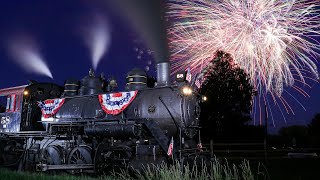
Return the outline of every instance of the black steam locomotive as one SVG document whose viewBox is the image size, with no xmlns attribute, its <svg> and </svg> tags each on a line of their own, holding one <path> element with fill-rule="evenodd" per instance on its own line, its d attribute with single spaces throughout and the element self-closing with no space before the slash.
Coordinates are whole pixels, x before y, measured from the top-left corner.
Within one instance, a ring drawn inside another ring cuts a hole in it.
<svg viewBox="0 0 320 180">
<path fill-rule="evenodd" d="M 181 160 L 188 157 L 193 157 L 200 151 L 192 139 L 199 132 L 198 121 L 200 110 L 198 103 L 199 95 L 194 92 L 192 86 L 184 81 L 185 73 L 178 74 L 177 83 L 171 85 L 169 79 L 169 63 L 158 63 L 157 68 L 157 81 L 154 87 L 147 87 L 147 78 L 145 72 L 135 68 L 127 74 L 126 92 L 115 92 L 115 81 L 106 81 L 101 77 L 95 77 L 92 71 L 80 81 L 67 80 L 64 87 L 50 83 L 32 83 L 28 85 L 4 89 L 0 90 L 0 96 L 8 97 L 5 112 L 0 113 L 0 166 L 15 167 L 24 170 L 40 171 L 61 170 L 72 172 L 105 172 L 117 168 L 129 167 L 138 168 L 150 163 L 155 164 L 166 162 L 176 159 Z"/>
</svg>

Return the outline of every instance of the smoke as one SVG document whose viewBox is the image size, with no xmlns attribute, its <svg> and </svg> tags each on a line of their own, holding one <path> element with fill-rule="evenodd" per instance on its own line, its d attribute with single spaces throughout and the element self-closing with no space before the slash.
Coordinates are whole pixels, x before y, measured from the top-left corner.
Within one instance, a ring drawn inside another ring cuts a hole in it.
<svg viewBox="0 0 320 180">
<path fill-rule="evenodd" d="M 114 3 L 112 7 L 118 8 L 120 13 L 130 22 L 132 23 L 134 27 L 140 34 L 151 50 L 154 52 L 156 63 L 168 62 L 168 49 L 166 31 L 166 24 L 164 18 L 164 14 L 165 10 L 164 5 L 164 0 L 119 0 L 115 1 L 111 1 Z"/>
<path fill-rule="evenodd" d="M 84 31 L 83 35 L 85 38 L 85 42 L 89 49 L 90 49 L 92 65 L 95 71 L 102 57 L 106 52 L 109 47 L 111 42 L 110 27 L 108 23 L 105 19 L 100 16 L 96 15 L 93 20 L 91 18 L 88 28 L 84 29 Z"/>
<path fill-rule="evenodd" d="M 19 36 L 21 37 L 16 37 L 8 41 L 8 49 L 9 55 L 13 58 L 14 62 L 27 72 L 33 73 L 41 75 L 44 75 L 53 79 L 52 73 L 51 72 L 47 65 L 41 56 L 37 47 L 36 44 L 32 38 L 25 36 Z"/>
</svg>

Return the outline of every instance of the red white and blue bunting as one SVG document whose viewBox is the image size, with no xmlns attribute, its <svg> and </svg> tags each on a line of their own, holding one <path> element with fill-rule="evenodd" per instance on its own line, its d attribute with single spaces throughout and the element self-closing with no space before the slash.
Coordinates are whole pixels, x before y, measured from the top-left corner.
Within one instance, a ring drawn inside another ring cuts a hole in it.
<svg viewBox="0 0 320 180">
<path fill-rule="evenodd" d="M 101 94 L 97 97 L 99 97 L 99 101 L 103 110 L 108 114 L 116 115 L 120 113 L 124 110 L 125 110 L 128 105 L 133 101 L 136 96 L 138 91 L 130 91 L 128 92 L 122 92 L 106 94 Z"/>
<path fill-rule="evenodd" d="M 63 104 L 65 100 L 65 98 L 60 98 L 62 99 L 50 99 L 43 101 L 39 101 L 37 102 L 39 107 L 41 108 L 42 115 L 44 118 L 48 118 L 53 116 L 53 115 L 57 113 L 57 112 L 61 107 Z"/>
</svg>

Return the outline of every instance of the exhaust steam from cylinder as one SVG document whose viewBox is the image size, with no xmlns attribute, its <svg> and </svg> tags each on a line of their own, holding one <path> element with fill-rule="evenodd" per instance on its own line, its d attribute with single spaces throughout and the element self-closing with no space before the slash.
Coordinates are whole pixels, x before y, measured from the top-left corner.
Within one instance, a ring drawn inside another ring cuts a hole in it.
<svg viewBox="0 0 320 180">
<path fill-rule="evenodd" d="M 111 36 L 110 29 L 108 23 L 104 17 L 98 15 L 94 17 L 93 22 L 91 18 L 92 23 L 88 28 L 84 29 L 83 35 L 85 43 L 88 47 L 90 49 L 92 65 L 95 71 L 101 59 L 106 52 L 110 45 L 111 41 Z"/>
<path fill-rule="evenodd" d="M 29 37 L 15 37 L 17 38 L 10 39 L 8 42 L 8 51 L 9 55 L 13 58 L 14 62 L 27 72 L 42 75 L 44 75 L 52 79 L 53 79 L 52 73 L 46 63 L 41 56 L 38 47 L 33 39 Z"/>
</svg>

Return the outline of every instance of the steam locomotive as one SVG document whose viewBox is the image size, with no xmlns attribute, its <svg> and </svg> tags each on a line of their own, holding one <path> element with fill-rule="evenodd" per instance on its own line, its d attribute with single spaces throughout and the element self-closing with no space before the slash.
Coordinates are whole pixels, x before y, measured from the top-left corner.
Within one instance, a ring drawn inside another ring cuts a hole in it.
<svg viewBox="0 0 320 180">
<path fill-rule="evenodd" d="M 113 80 L 108 82 L 102 77 L 96 77 L 92 71 L 79 82 L 75 80 L 66 80 L 64 87 L 51 83 L 39 83 L 35 82 L 28 85 L 4 89 L 0 90 L 0 96 L 7 96 L 7 104 L 5 112 L 0 113 L 0 166 L 19 168 L 23 170 L 40 171 L 66 171 L 74 173 L 81 172 L 94 172 L 103 173 L 116 168 L 132 167 L 138 169 L 144 165 L 170 161 L 174 159 L 181 160 L 188 157 L 194 157 L 200 151 L 197 147 L 194 136 L 198 134 L 199 128 L 198 124 L 200 112 L 199 103 L 199 96 L 185 79 L 186 73 L 177 74 L 176 84 L 171 84 L 169 78 L 169 63 L 157 63 L 157 81 L 154 87 L 147 87 L 147 77 L 145 72 L 135 68 L 127 74 L 126 92 L 116 92 L 114 87 L 117 83 Z"/>
</svg>

